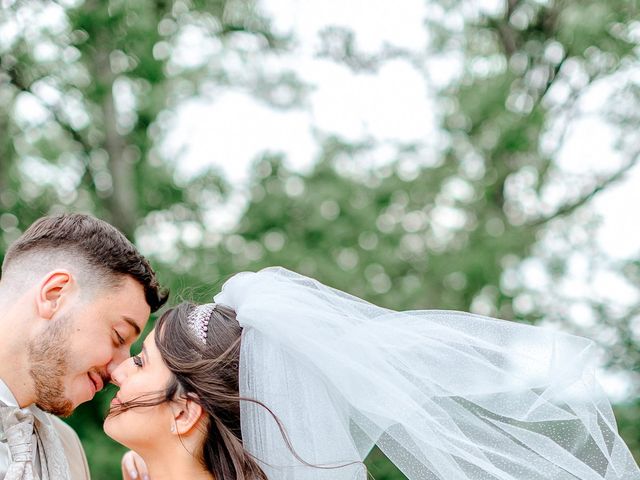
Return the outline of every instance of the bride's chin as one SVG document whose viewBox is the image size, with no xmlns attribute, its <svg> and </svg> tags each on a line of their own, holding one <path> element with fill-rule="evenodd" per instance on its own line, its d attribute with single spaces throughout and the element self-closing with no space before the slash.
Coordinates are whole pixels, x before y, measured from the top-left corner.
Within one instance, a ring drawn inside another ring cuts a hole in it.
<svg viewBox="0 0 640 480">
<path fill-rule="evenodd" d="M 113 423 L 113 418 L 111 417 L 107 417 L 104 421 L 103 426 L 103 430 L 109 437 L 113 438 L 112 434 L 113 428 L 112 429 Z"/>
<path fill-rule="evenodd" d="M 119 420 L 117 416 L 108 416 L 105 420 L 103 424 L 103 430 L 107 436 L 120 443 L 121 443 L 124 436 L 122 430 L 122 426 L 118 420 Z"/>
<path fill-rule="evenodd" d="M 103 423 L 103 430 L 108 437 L 131 450 L 142 451 L 147 444 L 148 440 L 145 429 L 140 427 L 135 421 L 137 416 L 132 417 L 127 415 L 128 411 L 117 415 L 108 416 Z"/>
</svg>

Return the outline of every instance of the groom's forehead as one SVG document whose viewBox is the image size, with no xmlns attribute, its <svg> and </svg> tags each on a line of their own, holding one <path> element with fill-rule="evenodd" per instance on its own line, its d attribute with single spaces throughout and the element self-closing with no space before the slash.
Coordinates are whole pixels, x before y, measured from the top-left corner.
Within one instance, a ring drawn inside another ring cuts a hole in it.
<svg viewBox="0 0 640 480">
<path fill-rule="evenodd" d="M 113 320 L 121 321 L 126 324 L 130 325 L 138 336 L 144 329 L 150 314 L 150 308 L 145 298 L 143 286 L 130 277 L 126 277 L 117 285 L 112 287 L 102 288 L 95 292 L 94 303 L 96 307 L 101 309 L 104 314 Z"/>
</svg>

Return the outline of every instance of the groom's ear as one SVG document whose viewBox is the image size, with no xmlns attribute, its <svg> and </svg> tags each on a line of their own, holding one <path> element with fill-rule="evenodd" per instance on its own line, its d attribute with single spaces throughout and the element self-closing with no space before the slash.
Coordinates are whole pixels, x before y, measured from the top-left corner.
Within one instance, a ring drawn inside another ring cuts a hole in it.
<svg viewBox="0 0 640 480">
<path fill-rule="evenodd" d="M 171 432 L 178 435 L 187 435 L 197 426 L 204 413 L 203 409 L 192 397 L 184 397 L 174 401 L 173 414 L 174 428 L 171 429 Z"/>
<path fill-rule="evenodd" d="M 70 289 L 73 279 L 69 271 L 65 270 L 55 270 L 47 274 L 41 281 L 36 300 L 36 306 L 39 316 L 46 319 L 51 319 L 56 312 L 60 309 L 63 298 Z"/>
</svg>

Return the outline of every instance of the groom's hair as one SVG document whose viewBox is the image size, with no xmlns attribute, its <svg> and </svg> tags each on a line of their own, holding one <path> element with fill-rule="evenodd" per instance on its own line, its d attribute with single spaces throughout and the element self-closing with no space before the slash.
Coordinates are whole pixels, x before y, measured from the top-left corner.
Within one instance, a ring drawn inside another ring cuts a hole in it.
<svg viewBox="0 0 640 480">
<path fill-rule="evenodd" d="M 147 260 L 121 232 L 108 223 L 90 215 L 74 213 L 43 217 L 35 222 L 8 248 L 2 264 L 2 280 L 6 277 L 24 277 L 34 273 L 45 273 L 53 268 L 74 268 L 81 279 L 82 287 L 93 287 L 100 285 L 117 287 L 126 276 L 131 277 L 143 286 L 146 300 L 152 312 L 158 310 L 167 300 L 168 292 L 160 287 L 154 271 Z"/>
</svg>

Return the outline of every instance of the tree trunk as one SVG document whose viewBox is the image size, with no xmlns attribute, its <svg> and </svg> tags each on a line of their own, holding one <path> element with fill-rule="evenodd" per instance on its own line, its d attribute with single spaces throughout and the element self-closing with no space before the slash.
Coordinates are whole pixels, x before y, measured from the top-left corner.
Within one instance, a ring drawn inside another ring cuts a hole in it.
<svg viewBox="0 0 640 480">
<path fill-rule="evenodd" d="M 126 157 L 125 153 L 128 140 L 117 130 L 117 115 L 113 92 L 115 77 L 111 69 L 109 55 L 111 51 L 109 47 L 108 32 L 101 31 L 99 36 L 96 40 L 95 70 L 97 74 L 97 79 L 102 82 L 103 94 L 100 103 L 104 125 L 105 142 L 104 146 L 109 156 L 108 167 L 112 182 L 112 189 L 107 201 L 107 207 L 110 213 L 110 221 L 131 239 L 135 228 L 137 217 L 137 194 L 135 190 L 135 174 L 133 165 Z"/>
<path fill-rule="evenodd" d="M 9 178 L 11 161 L 12 153 L 13 155 L 12 140 L 8 132 L 9 126 L 8 120 L 5 115 L 0 115 L 0 197 L 0 211 L 5 210 L 6 206 L 4 203 L 2 194 L 7 191 L 9 184 Z"/>
</svg>

